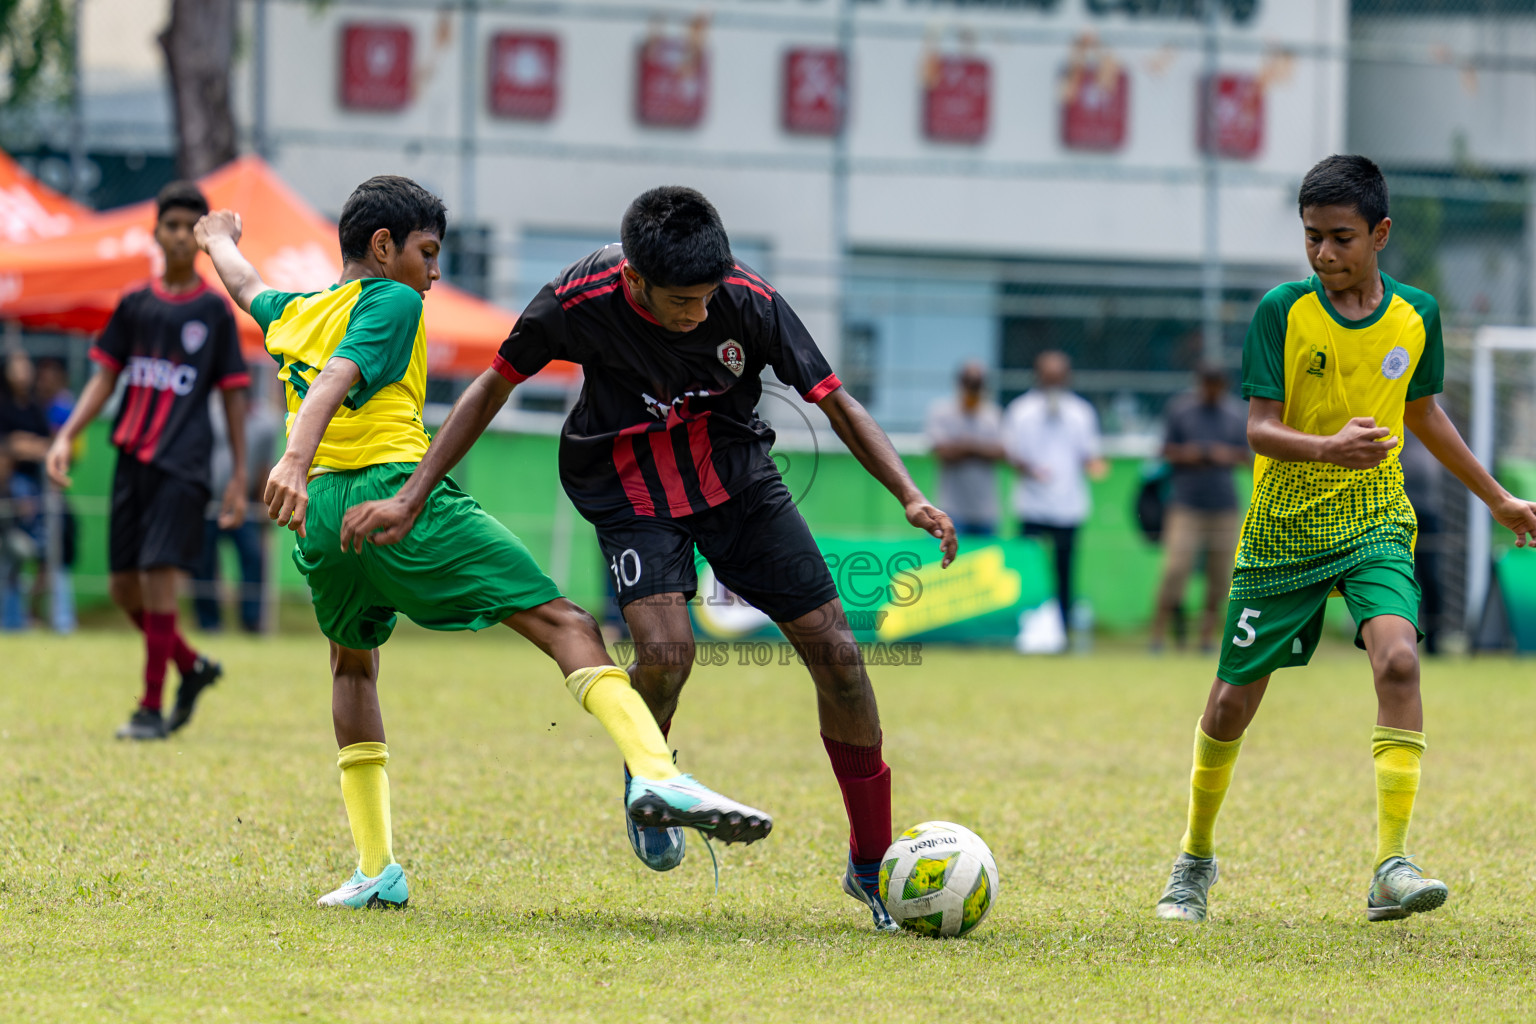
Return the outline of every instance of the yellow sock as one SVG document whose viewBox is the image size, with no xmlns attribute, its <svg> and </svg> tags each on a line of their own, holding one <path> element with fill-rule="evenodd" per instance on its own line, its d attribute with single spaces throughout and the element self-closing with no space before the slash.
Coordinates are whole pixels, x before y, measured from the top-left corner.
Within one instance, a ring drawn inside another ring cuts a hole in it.
<svg viewBox="0 0 1536 1024">
<path fill-rule="evenodd" d="M 646 704 L 632 686 L 627 672 L 612 665 L 580 669 L 566 679 L 567 688 L 580 705 L 602 724 L 616 744 L 633 776 L 659 780 L 673 778 L 680 774 L 673 764 L 666 741 Z"/>
<path fill-rule="evenodd" d="M 361 742 L 342 748 L 338 754 L 338 766 L 341 771 L 341 787 L 354 840 L 359 856 L 359 868 L 365 876 L 374 877 L 393 861 L 389 785 L 385 766 L 389 757 L 386 744 L 378 742 Z"/>
<path fill-rule="evenodd" d="M 1218 741 L 1205 734 L 1197 722 L 1191 778 L 1191 792 L 1188 810 L 1187 830 L 1182 840 L 1182 850 L 1192 857 L 1212 858 L 1214 825 L 1231 780 L 1243 737 L 1230 741 Z"/>
<path fill-rule="evenodd" d="M 1420 758 L 1427 746 L 1423 732 L 1396 729 L 1378 725 L 1373 729 L 1372 746 L 1377 792 L 1378 822 L 1378 844 L 1375 866 L 1379 867 L 1390 857 L 1406 857 L 1406 839 L 1420 778 Z"/>
</svg>

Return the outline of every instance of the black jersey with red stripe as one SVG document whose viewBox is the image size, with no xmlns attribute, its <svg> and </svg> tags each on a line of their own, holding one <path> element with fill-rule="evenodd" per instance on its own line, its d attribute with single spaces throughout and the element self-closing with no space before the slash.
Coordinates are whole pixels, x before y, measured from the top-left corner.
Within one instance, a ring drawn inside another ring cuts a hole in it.
<svg viewBox="0 0 1536 1024">
<path fill-rule="evenodd" d="M 842 386 L 796 313 L 760 276 L 739 262 L 710 300 L 707 319 L 689 333 L 668 332 L 632 298 L 622 276 L 624 253 L 615 243 L 568 267 L 533 299 L 502 346 L 493 367 L 512 383 L 520 383 L 557 358 L 581 365 L 586 375 L 581 393 L 563 428 L 560 449 L 561 482 L 577 509 L 594 521 L 624 514 L 679 518 L 717 506 L 753 483 L 779 474 L 769 452 L 775 433 L 757 414 L 765 366 L 812 403 Z"/>
<path fill-rule="evenodd" d="M 111 437 L 123 455 L 157 467 L 172 476 L 208 486 L 213 436 L 207 403 L 212 390 L 249 386 L 250 377 L 239 349 L 237 327 L 228 301 L 203 283 L 187 293 L 169 293 L 158 282 L 124 296 L 89 354 L 93 360 L 126 380 Z"/>
</svg>

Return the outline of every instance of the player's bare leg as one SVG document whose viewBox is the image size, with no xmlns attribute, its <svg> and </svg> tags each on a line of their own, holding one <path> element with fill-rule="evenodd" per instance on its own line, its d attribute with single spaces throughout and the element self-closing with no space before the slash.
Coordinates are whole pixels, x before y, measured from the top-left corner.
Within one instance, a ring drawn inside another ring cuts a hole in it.
<svg viewBox="0 0 1536 1024">
<path fill-rule="evenodd" d="M 834 599 L 792 622 L 778 624 L 805 662 L 816 686 L 820 726 L 823 736 L 841 743 L 867 747 L 880 744 L 881 732 L 876 698 L 859 650 L 839 599 Z"/>
<path fill-rule="evenodd" d="M 555 661 L 564 676 L 583 668 L 610 663 L 597 622 L 586 610 L 566 599 L 562 598 L 517 613 L 505 620 L 505 624 L 532 642 Z"/>
<path fill-rule="evenodd" d="M 1236 686 L 1214 679 L 1200 723 L 1200 728 L 1210 738 L 1223 742 L 1233 742 L 1242 736 L 1255 716 L 1266 691 L 1270 676 L 1241 686 Z"/>
<path fill-rule="evenodd" d="M 333 676 L 333 692 L 332 699 L 333 725 L 338 746 L 343 748 L 358 743 L 385 743 L 386 739 L 377 689 L 380 660 L 377 649 L 364 651 L 346 648 L 331 641 L 330 660 Z"/>
<path fill-rule="evenodd" d="M 1206 920 L 1209 890 L 1219 876 L 1213 841 L 1215 821 L 1229 787 L 1242 740 L 1263 699 L 1270 677 L 1266 676 L 1240 687 L 1215 679 L 1208 694 L 1206 707 L 1198 724 L 1195 739 L 1186 832 L 1163 893 L 1156 906 L 1157 917 L 1167 920 L 1197 922 Z"/>
<path fill-rule="evenodd" d="M 1403 730 L 1422 731 L 1423 715 L 1416 627 L 1406 619 L 1393 615 L 1379 615 L 1365 621 L 1360 630 L 1371 662 L 1378 703 L 1377 725 Z"/>
<path fill-rule="evenodd" d="M 1385 614 L 1365 620 L 1360 634 L 1370 656 L 1378 702 L 1377 724 L 1372 737 L 1378 809 L 1378 846 L 1375 858 L 1375 871 L 1367 901 L 1367 919 L 1372 921 L 1393 920 L 1439 908 L 1448 898 L 1448 887 L 1439 880 L 1424 877 L 1407 853 L 1406 841 L 1420 776 L 1420 759 L 1425 747 L 1416 625 L 1401 616 Z"/>
<path fill-rule="evenodd" d="M 622 611 L 635 645 L 635 662 L 629 669 L 634 688 L 644 699 L 664 734 L 668 732 L 681 692 L 689 677 L 694 660 L 694 638 L 686 604 L 681 593 L 666 593 L 646 596 L 626 604 Z"/>
<path fill-rule="evenodd" d="M 878 876 L 880 861 L 891 842 L 891 773 L 882 756 L 880 723 L 876 698 L 856 642 L 839 599 L 834 598 L 809 613 L 779 626 L 807 665 L 816 686 L 819 718 L 823 740 L 843 795 L 850 826 L 850 850 L 843 881 L 844 892 L 864 903 L 871 910 L 874 927 L 883 931 L 898 930 L 879 897 Z"/>
</svg>

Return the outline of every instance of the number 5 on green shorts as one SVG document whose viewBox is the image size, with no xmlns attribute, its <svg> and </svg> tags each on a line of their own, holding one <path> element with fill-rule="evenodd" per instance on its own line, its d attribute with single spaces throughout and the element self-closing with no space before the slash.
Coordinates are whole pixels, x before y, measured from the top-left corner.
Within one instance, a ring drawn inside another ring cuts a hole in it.
<svg viewBox="0 0 1536 1024">
<path fill-rule="evenodd" d="M 1386 554 L 1363 561 L 1316 583 L 1278 594 L 1230 598 L 1217 675 L 1221 681 L 1234 685 L 1247 685 L 1281 668 L 1306 666 L 1321 640 L 1327 601 L 1335 588 L 1341 593 L 1357 625 L 1355 646 L 1365 649 L 1358 625 L 1377 615 L 1397 615 L 1417 625 L 1421 591 L 1414 578 L 1411 558 Z"/>
</svg>

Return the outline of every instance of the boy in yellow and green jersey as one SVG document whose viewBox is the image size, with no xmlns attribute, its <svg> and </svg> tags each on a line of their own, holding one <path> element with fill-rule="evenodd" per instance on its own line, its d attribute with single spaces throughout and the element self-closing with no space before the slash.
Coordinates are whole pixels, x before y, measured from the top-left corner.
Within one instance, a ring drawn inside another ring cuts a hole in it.
<svg viewBox="0 0 1536 1024">
<path fill-rule="evenodd" d="M 393 854 L 385 735 L 377 692 L 380 646 L 389 638 L 400 611 L 432 630 L 478 630 L 501 621 L 555 659 L 572 694 L 611 734 L 634 775 L 626 806 L 637 823 L 692 826 L 728 842 L 762 839 L 773 826 L 769 815 L 714 793 L 674 768 L 663 736 L 625 671 L 611 664 L 593 617 L 561 595 L 520 541 L 446 478 L 434 489 L 408 537 L 395 546 L 345 549 L 340 539 L 344 512 L 354 504 L 395 494 L 427 450 L 429 442 L 422 420 L 426 380 L 426 340 L 422 298 L 439 276 L 437 261 L 447 223 L 442 202 L 406 177 L 378 176 L 357 187 L 343 208 L 339 228 L 343 267 L 340 283 L 320 292 L 288 293 L 269 289 L 239 250 L 240 218 L 230 211 L 215 211 L 197 223 L 196 241 L 211 257 L 231 296 L 262 328 L 287 396 L 288 447 L 267 481 L 265 496 L 271 518 L 298 534 L 294 559 L 309 584 L 319 625 L 330 641 L 333 716 L 343 796 L 360 861 L 350 881 L 320 899 L 320 905 L 360 908 L 406 905 L 409 885 Z"/>
<path fill-rule="evenodd" d="M 1445 883 L 1425 877 L 1407 854 L 1406 839 L 1425 747 L 1417 649 L 1420 592 L 1412 571 L 1417 517 L 1404 492 L 1399 453 L 1405 425 L 1515 533 L 1517 546 L 1536 541 L 1536 504 L 1510 496 L 1475 459 L 1434 397 L 1442 389 L 1444 361 L 1439 310 L 1433 297 L 1381 274 L 1377 257 L 1390 235 L 1387 186 L 1377 165 L 1363 156 L 1331 156 L 1310 169 L 1297 196 L 1313 277 L 1277 287 L 1263 298 L 1249 328 L 1243 356 L 1243 395 L 1250 400 L 1247 435 L 1256 454 L 1254 493 L 1237 553 L 1219 667 L 1196 731 L 1186 833 L 1156 914 L 1167 920 L 1202 921 L 1217 872 L 1212 833 L 1245 734 L 1275 669 L 1305 665 L 1318 645 L 1329 595 L 1342 595 L 1357 626 L 1355 643 L 1369 655 L 1379 709 L 1371 741 L 1377 792 L 1378 842 L 1366 913 L 1370 921 L 1398 919 L 1437 908 L 1449 898 Z"/>
</svg>

